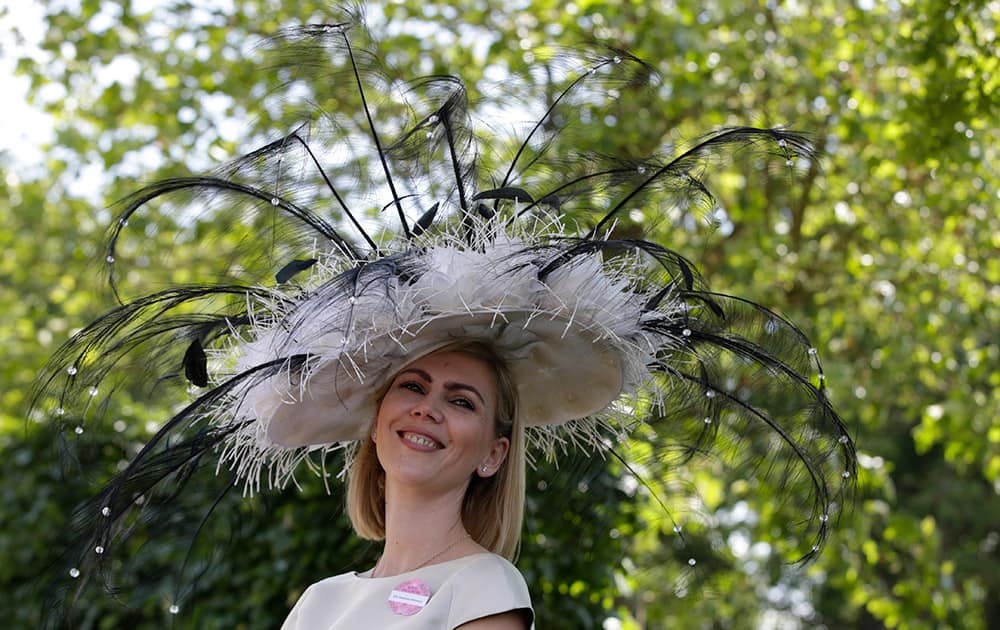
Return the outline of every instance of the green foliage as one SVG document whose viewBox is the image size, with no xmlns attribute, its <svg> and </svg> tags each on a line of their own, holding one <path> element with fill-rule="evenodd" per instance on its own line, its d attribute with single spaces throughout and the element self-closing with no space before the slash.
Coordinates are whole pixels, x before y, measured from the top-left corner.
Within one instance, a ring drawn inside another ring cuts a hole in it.
<svg viewBox="0 0 1000 630">
<path fill-rule="evenodd" d="M 685 555 L 649 491 L 670 493 L 670 484 L 627 492 L 616 482 L 612 463 L 594 468 L 585 490 L 532 492 L 520 565 L 530 583 L 541 627 L 591 627 L 613 614 L 627 627 L 757 627 L 764 623 L 809 627 L 1000 628 L 1000 366 L 1000 173 L 1000 69 L 996 3 L 979 0 L 872 2 L 749 3 L 725 0 L 694 4 L 533 0 L 516 12 L 493 0 L 480 0 L 461 10 L 449 4 L 401 0 L 367 9 L 387 61 L 411 75 L 452 72 L 483 88 L 498 75 L 526 79 L 547 48 L 613 44 L 628 49 L 660 71 L 659 100 L 624 98 L 617 119 L 591 127 L 612 154 L 643 156 L 722 124 L 784 124 L 811 132 L 825 157 L 793 177 L 752 161 L 735 164 L 714 182 L 722 219 L 714 231 L 648 204 L 629 216 L 635 225 L 700 261 L 712 286 L 773 305 L 807 329 L 820 349 L 835 402 L 856 432 L 864 475 L 856 505 L 846 511 L 824 555 L 807 568 L 787 567 L 777 553 L 788 516 L 774 507 L 781 489 L 705 468 L 676 473 L 699 488 L 714 527 L 691 531 L 688 542 L 708 559 L 689 572 Z M 69 510 L 92 480 L 61 466 L 50 418 L 25 418 L 26 392 L 45 357 L 73 330 L 109 305 L 98 274 L 102 236 L 112 214 L 102 209 L 150 179 L 209 169 L 283 130 L 296 105 L 279 99 L 250 42 L 288 23 L 320 18 L 324 3 L 246 0 L 231 10 L 182 1 L 141 15 L 134 4 L 84 1 L 74 7 L 49 3 L 42 55 L 19 60 L 19 71 L 31 78 L 35 103 L 53 115 L 57 131 L 40 176 L 7 160 L 0 187 L 4 220 L 0 226 L 0 336 L 7 341 L 0 377 L 3 516 L 0 612 L 13 627 L 33 627 L 43 599 L 30 588 L 32 574 L 47 576 Z M 202 580 L 196 598 L 181 601 L 193 627 L 275 627 L 304 586 L 320 577 L 371 561 L 375 550 L 347 534 L 338 496 L 328 497 L 314 479 L 303 490 L 256 501 L 227 501 L 217 535 L 232 536 L 233 547 Z M 166 542 L 146 550 L 148 586 L 126 610 L 106 599 L 87 599 L 85 628 L 164 626 L 170 585 L 156 574 L 184 551 Z M 96 469 L 109 474 L 156 415 L 157 401 L 127 400 L 120 412 L 128 428 L 97 440 Z M 198 226 L 212 247 L 236 245 L 239 238 L 207 222 Z M 151 217 L 161 246 L 178 236 L 168 219 Z M 217 250 L 181 242 L 194 262 L 210 264 Z M 560 477 L 546 469 L 531 484 Z M 536 72 L 540 93 L 553 90 Z"/>
</svg>

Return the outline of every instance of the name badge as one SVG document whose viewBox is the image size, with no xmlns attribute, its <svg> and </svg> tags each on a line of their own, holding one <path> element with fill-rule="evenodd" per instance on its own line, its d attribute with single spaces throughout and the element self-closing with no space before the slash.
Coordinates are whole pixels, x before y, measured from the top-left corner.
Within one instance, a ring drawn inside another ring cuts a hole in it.
<svg viewBox="0 0 1000 630">
<path fill-rule="evenodd" d="M 431 592 L 428 586 L 421 579 L 412 579 L 404 582 L 394 587 L 387 600 L 387 604 L 394 614 L 405 616 L 416 614 L 426 606 L 430 598 Z"/>
</svg>

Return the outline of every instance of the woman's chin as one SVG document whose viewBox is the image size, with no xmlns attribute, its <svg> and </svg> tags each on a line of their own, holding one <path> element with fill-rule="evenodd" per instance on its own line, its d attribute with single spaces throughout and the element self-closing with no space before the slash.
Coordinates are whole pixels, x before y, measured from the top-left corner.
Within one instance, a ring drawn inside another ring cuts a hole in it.
<svg viewBox="0 0 1000 630">
<path fill-rule="evenodd" d="M 454 492 L 463 493 L 469 482 L 469 477 L 456 478 L 443 472 L 438 464 L 434 462 L 406 461 L 386 470 L 387 482 L 402 487 L 413 488 L 422 493 L 447 494 Z"/>
</svg>

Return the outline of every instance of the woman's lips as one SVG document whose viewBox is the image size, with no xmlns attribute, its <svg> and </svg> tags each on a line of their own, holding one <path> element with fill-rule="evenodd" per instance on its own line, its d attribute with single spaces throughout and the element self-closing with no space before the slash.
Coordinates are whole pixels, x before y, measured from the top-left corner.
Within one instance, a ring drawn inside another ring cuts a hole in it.
<svg viewBox="0 0 1000 630">
<path fill-rule="evenodd" d="M 398 434 L 402 441 L 412 448 L 417 450 L 432 451 L 442 449 L 443 445 L 435 439 L 425 434 L 411 431 L 398 431 Z"/>
</svg>

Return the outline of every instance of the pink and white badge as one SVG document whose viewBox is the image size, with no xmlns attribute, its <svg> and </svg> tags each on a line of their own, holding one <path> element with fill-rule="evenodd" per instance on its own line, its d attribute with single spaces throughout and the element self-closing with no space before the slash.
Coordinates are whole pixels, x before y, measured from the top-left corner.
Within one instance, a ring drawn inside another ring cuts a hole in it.
<svg viewBox="0 0 1000 630">
<path fill-rule="evenodd" d="M 425 607 L 430 598 L 431 592 L 428 586 L 421 579 L 412 579 L 401 583 L 392 590 L 387 601 L 389 607 L 396 615 L 409 616 L 415 614 Z"/>
</svg>

